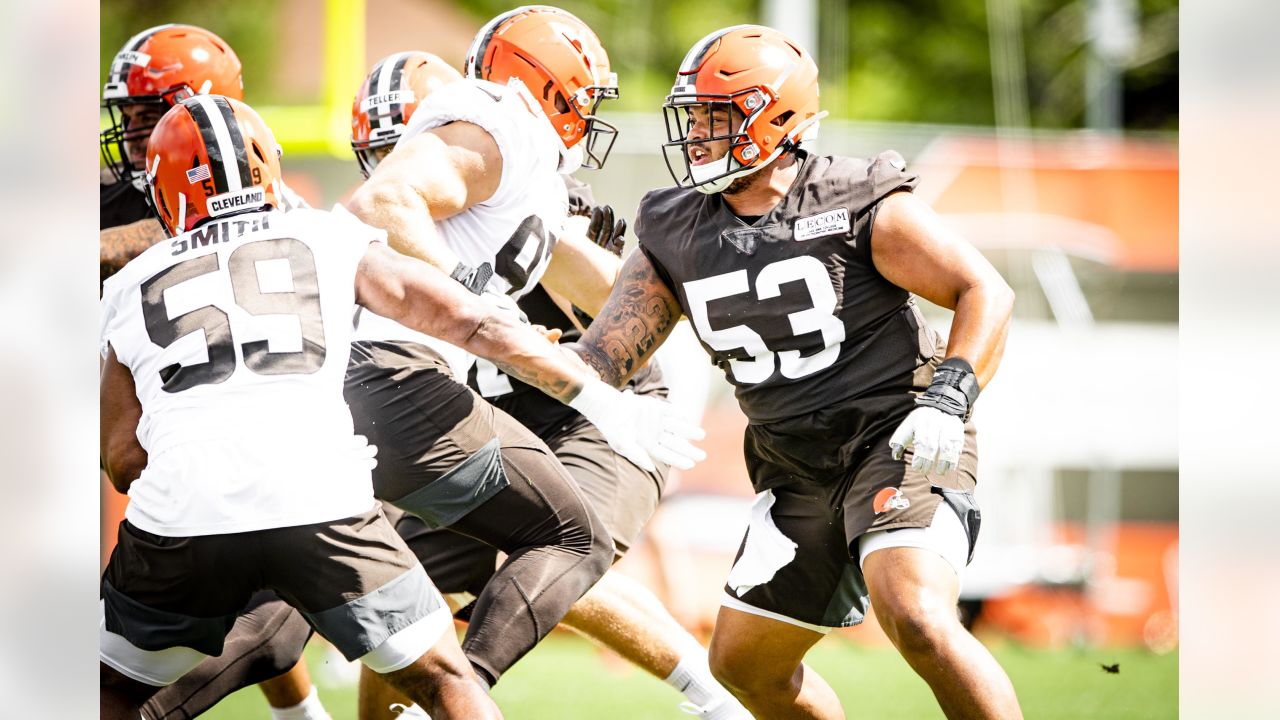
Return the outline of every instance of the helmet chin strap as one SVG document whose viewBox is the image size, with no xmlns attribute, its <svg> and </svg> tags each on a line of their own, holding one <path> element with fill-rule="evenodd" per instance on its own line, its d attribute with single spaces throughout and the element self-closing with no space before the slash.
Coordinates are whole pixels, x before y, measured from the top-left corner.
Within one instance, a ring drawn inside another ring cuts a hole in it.
<svg viewBox="0 0 1280 720">
<path fill-rule="evenodd" d="M 739 164 L 730 151 L 720 160 L 702 165 L 690 167 L 691 177 L 695 183 L 694 188 L 705 194 L 713 194 L 723 192 L 735 179 L 748 175 L 766 167 L 787 149 L 787 143 L 779 143 L 778 147 L 767 157 L 760 162 L 734 171 L 713 180 L 698 182 L 700 177 L 714 177 L 728 170 L 732 164 Z M 795 146 L 806 140 L 816 139 L 819 121 L 829 113 L 823 111 L 797 126 L 790 136 L 796 138 Z"/>
<path fill-rule="evenodd" d="M 558 172 L 563 175 L 567 175 L 572 173 L 579 169 L 582 165 L 584 157 L 581 141 L 572 148 L 564 148 L 562 143 L 557 136 L 556 142 L 560 144 Z"/>
<path fill-rule="evenodd" d="M 741 167 L 730 151 L 720 160 L 697 166 L 691 166 L 691 176 L 695 183 L 694 188 L 705 194 L 714 194 L 722 192 L 736 179 L 753 173 L 767 166 L 783 152 L 781 144 L 775 151 L 761 162 L 745 167 Z M 704 182 L 698 182 L 699 176 L 708 177 L 714 177 L 730 168 L 732 164 L 739 165 L 739 169 L 735 170 L 715 179 Z"/>
</svg>

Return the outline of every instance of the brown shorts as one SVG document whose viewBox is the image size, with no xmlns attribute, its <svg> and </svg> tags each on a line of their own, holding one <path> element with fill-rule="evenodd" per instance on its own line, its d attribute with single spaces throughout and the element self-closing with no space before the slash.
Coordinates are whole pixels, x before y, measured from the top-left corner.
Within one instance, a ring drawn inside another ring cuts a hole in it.
<svg viewBox="0 0 1280 720">
<path fill-rule="evenodd" d="M 977 467 L 976 433 L 972 423 L 966 425 L 965 443 L 958 469 L 944 477 L 922 474 L 910 468 L 911 450 L 903 460 L 893 460 L 887 443 L 896 425 L 872 420 L 857 407 L 840 410 L 826 410 L 782 423 L 748 427 L 746 445 L 748 469 L 758 490 L 771 490 L 775 501 L 768 514 L 779 532 L 798 546 L 793 560 L 777 569 L 771 579 L 739 593 L 726 584 L 725 592 L 749 606 L 807 624 L 830 628 L 860 624 L 868 605 L 868 594 L 856 553 L 858 538 L 870 531 L 929 526 L 940 501 L 945 501 L 959 515 L 969 537 L 971 557 L 981 519 L 974 497 Z M 806 423 L 820 434 L 834 433 L 841 426 L 855 431 L 839 442 L 807 435 Z M 877 407 L 871 418 L 893 417 Z M 750 535 L 749 531 L 737 555 L 740 562 Z"/>
<path fill-rule="evenodd" d="M 618 455 L 594 426 L 580 417 L 548 439 L 548 444 L 555 456 L 567 469 L 575 484 L 604 523 L 615 544 L 615 561 L 623 556 L 637 540 L 644 525 L 652 515 L 661 497 L 667 468 L 661 464 L 656 471 L 645 471 Z M 430 528 L 413 515 L 388 509 L 388 516 L 402 537 L 428 570 L 434 582 L 445 593 L 468 592 L 477 596 L 492 575 L 497 563 L 497 551 L 489 545 L 456 533 Z"/>
<path fill-rule="evenodd" d="M 364 514 L 325 523 L 208 536 L 166 537 L 144 532 L 126 521 L 120 524 L 119 539 L 100 583 L 107 631 L 122 636 L 139 649 L 153 651 L 183 646 L 214 656 L 221 654 L 224 638 L 254 592 L 268 587 L 303 614 L 311 625 L 351 660 L 363 656 L 394 634 L 439 608 L 439 598 L 420 565 L 376 505 Z"/>
<path fill-rule="evenodd" d="M 431 527 L 447 527 L 509 485 L 500 456 L 501 447 L 524 447 L 548 452 L 544 443 L 513 419 L 492 406 L 471 389 L 455 381 L 442 357 L 428 347 L 410 342 L 361 342 L 353 343 L 343 393 L 351 408 L 356 432 L 378 447 L 377 464 L 372 474 L 375 496 L 423 518 Z"/>
</svg>

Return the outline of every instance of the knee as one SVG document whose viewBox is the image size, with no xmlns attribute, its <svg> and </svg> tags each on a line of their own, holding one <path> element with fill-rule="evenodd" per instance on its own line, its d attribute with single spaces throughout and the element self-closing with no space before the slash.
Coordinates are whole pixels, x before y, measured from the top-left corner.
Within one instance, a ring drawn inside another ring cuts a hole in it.
<svg viewBox="0 0 1280 720">
<path fill-rule="evenodd" d="M 598 577 L 604 575 L 612 565 L 615 559 L 615 547 L 611 535 L 602 528 L 598 527 L 593 529 L 591 546 L 589 554 L 592 571 L 597 573 Z"/>
<path fill-rule="evenodd" d="M 570 537 L 566 537 L 562 546 L 582 556 L 577 568 L 583 577 L 590 577 L 590 585 L 594 585 L 612 566 L 614 559 L 614 547 L 611 536 L 593 523 L 587 523 L 576 528 Z"/>
<path fill-rule="evenodd" d="M 905 654 L 933 654 L 948 643 L 952 634 L 963 629 L 959 622 L 956 608 L 938 604 L 917 604 L 889 603 L 883 607 L 873 606 L 882 627 L 899 650 Z"/>
<path fill-rule="evenodd" d="M 388 683 L 426 708 L 435 707 L 441 696 L 457 688 L 476 683 L 475 672 L 460 651 L 453 653 L 444 653 L 434 648 L 417 661 L 404 668 L 381 675 Z"/>
<path fill-rule="evenodd" d="M 736 693 L 747 681 L 743 667 L 736 659 L 725 652 L 719 651 L 714 646 L 709 650 L 708 657 L 709 668 L 715 680 L 727 689 Z"/>
<path fill-rule="evenodd" d="M 279 612 L 287 612 L 276 633 L 264 639 L 262 656 L 256 659 L 260 671 L 274 677 L 282 674 L 293 668 L 301 659 L 307 642 L 312 634 L 312 629 L 302 615 L 280 600 L 282 607 Z"/>
<path fill-rule="evenodd" d="M 708 656 L 710 670 L 715 680 L 740 699 L 774 695 L 788 691 L 795 668 L 780 667 L 777 663 L 764 661 L 752 652 L 743 652 L 713 645 Z"/>
</svg>

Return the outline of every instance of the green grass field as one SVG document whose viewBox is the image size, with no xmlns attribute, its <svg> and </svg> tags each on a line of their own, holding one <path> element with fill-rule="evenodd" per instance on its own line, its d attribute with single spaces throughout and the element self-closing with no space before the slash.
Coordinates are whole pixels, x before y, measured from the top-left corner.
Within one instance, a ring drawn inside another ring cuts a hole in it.
<svg viewBox="0 0 1280 720">
<path fill-rule="evenodd" d="M 1014 681 L 1027 719 L 1134 720 L 1176 718 L 1178 713 L 1178 654 L 1160 656 L 1141 650 L 1075 650 L 1051 652 L 998 644 L 993 650 Z M 505 676 L 493 695 L 510 720 L 643 720 L 686 717 L 676 707 L 682 699 L 673 689 L 573 636 L 556 633 Z M 943 718 L 926 686 L 891 649 L 866 649 L 832 637 L 810 652 L 811 663 L 836 689 L 850 718 L 877 720 L 929 720 Z M 253 687 L 231 696 L 204 717 L 220 720 L 267 720 L 270 714 L 259 690 Z M 355 719 L 355 687 L 322 687 L 319 694 L 335 720 Z M 307 654 L 314 678 L 325 678 L 325 653 L 313 643 Z M 1098 665 L 1120 663 L 1119 674 L 1106 674 Z"/>
</svg>

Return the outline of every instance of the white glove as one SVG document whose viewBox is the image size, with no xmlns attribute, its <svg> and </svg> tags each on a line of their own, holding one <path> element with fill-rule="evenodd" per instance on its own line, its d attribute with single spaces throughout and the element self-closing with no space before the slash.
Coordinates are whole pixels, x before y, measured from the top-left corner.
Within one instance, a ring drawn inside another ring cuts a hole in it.
<svg viewBox="0 0 1280 720">
<path fill-rule="evenodd" d="M 651 397 L 638 396 L 629 390 L 621 392 L 598 380 L 591 379 L 585 384 L 582 390 L 568 405 L 580 413 L 604 435 L 613 450 L 643 469 L 650 471 L 655 469 L 655 460 L 683 470 L 691 469 L 697 461 L 705 460 L 705 453 L 689 441 L 703 439 L 706 435 L 701 428 L 680 416 L 675 407 L 666 401 Z"/>
<path fill-rule="evenodd" d="M 964 446 L 965 432 L 963 421 L 958 417 L 927 406 L 918 406 L 903 421 L 891 436 L 890 446 L 894 460 L 902 459 L 907 446 L 914 446 L 911 467 L 925 475 L 936 469 L 936 474 L 946 475 L 957 466 Z"/>
</svg>

